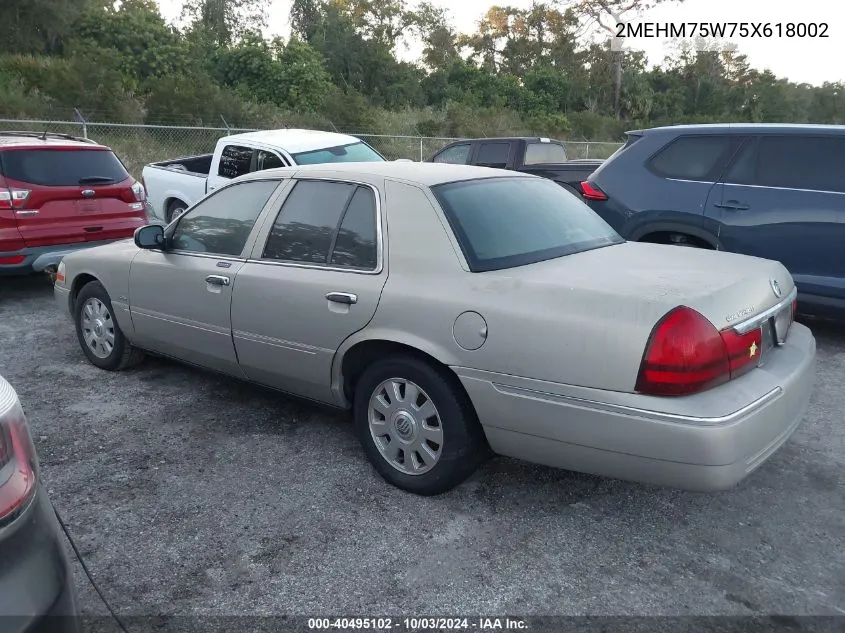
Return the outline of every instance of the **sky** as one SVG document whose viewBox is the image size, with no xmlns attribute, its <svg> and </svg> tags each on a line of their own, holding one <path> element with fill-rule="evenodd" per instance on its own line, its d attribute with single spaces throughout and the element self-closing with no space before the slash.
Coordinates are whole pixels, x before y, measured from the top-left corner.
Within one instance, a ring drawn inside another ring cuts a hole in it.
<svg viewBox="0 0 845 633">
<path fill-rule="evenodd" d="M 632 22 L 648 22 L 677 25 L 681 23 L 746 23 L 749 36 L 742 37 L 738 26 L 731 42 L 736 44 L 739 53 L 746 54 L 752 66 L 759 69 L 768 68 L 778 76 L 819 86 L 825 81 L 845 80 L 845 71 L 840 64 L 842 48 L 845 43 L 845 4 L 834 0 L 696 0 L 685 0 L 681 3 L 668 1 L 641 15 L 628 18 Z M 463 32 L 472 32 L 481 17 L 492 4 L 508 5 L 521 8 L 529 7 L 532 0 L 503 0 L 497 3 L 486 0 L 432 0 L 434 4 L 447 8 L 457 29 Z M 661 63 L 672 44 L 662 37 L 628 39 L 626 45 L 645 52 L 651 64 Z M 267 34 L 288 36 L 290 0 L 272 0 Z M 783 32 L 788 24 L 799 25 L 797 37 L 765 37 L 764 24 L 770 24 L 774 36 L 780 23 Z M 165 18 L 175 20 L 180 12 L 181 0 L 158 0 Z M 406 50 L 397 51 L 402 59 L 412 59 L 419 55 L 419 46 L 413 44 Z M 824 33 L 827 37 L 809 37 L 805 32 Z M 759 36 L 750 37 L 754 25 L 759 25 Z M 417 0 L 409 0 L 409 5 L 414 6 Z"/>
</svg>

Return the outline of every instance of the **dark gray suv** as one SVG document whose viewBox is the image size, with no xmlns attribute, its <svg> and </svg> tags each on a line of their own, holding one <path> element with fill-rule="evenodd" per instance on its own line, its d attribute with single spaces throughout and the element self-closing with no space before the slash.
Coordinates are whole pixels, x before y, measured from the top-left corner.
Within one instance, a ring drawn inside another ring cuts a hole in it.
<svg viewBox="0 0 845 633">
<path fill-rule="evenodd" d="M 77 602 L 67 558 L 60 535 L 59 526 L 46 492 L 41 486 L 37 459 L 24 414 L 15 390 L 0 376 L 0 630 L 5 633 L 78 633 Z"/>
<path fill-rule="evenodd" d="M 842 251 L 845 240 L 845 126 L 766 124 L 718 124 L 663 127 L 629 132 L 626 144 L 582 184 L 583 195 L 589 205 L 626 239 L 730 251 L 779 261 L 790 271 L 798 287 L 800 313 L 845 319 L 845 258 Z"/>
</svg>

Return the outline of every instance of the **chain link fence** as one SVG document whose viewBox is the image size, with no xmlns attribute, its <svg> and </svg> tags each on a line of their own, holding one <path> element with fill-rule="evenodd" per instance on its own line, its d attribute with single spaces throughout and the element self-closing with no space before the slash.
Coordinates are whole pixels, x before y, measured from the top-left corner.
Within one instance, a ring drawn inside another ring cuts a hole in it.
<svg viewBox="0 0 845 633">
<path fill-rule="evenodd" d="M 139 179 L 143 167 L 148 163 L 197 154 L 212 152 L 218 139 L 226 135 L 254 131 L 254 129 L 234 128 L 196 127 L 40 120 L 0 119 L 0 129 L 11 131 L 49 132 L 88 138 L 111 147 L 122 160 L 132 175 Z M 407 159 L 415 161 L 425 161 L 446 145 L 460 139 L 454 138 L 368 134 L 354 133 L 353 135 L 368 143 L 388 159 Z M 565 144 L 569 158 L 607 158 L 622 144 L 607 142 L 583 142 L 567 141 Z"/>
</svg>

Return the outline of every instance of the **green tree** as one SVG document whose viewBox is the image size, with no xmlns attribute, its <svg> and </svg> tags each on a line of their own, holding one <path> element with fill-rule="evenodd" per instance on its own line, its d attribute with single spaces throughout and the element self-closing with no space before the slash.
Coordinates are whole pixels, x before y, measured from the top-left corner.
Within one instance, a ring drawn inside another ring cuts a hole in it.
<svg viewBox="0 0 845 633">
<path fill-rule="evenodd" d="M 194 29 L 210 42 L 219 46 L 230 45 L 245 34 L 263 29 L 267 23 L 267 13 L 269 5 L 269 0 L 185 0 L 183 7 L 183 17 L 190 21 Z"/>
</svg>

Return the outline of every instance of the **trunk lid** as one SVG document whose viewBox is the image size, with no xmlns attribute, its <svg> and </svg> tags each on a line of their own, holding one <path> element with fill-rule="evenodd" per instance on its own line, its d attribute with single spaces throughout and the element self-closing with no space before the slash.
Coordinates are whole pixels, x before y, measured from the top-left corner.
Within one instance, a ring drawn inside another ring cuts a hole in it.
<svg viewBox="0 0 845 633">
<path fill-rule="evenodd" d="M 490 332 L 508 332 L 508 337 L 490 337 L 478 353 L 491 369 L 553 382 L 623 392 L 633 391 L 644 353 L 656 324 L 673 309 L 684 305 L 698 312 L 721 331 L 761 314 L 788 298 L 794 286 L 791 275 L 777 262 L 723 252 L 631 242 L 596 249 L 528 265 L 473 275 L 474 294 L 478 297 L 477 310 L 487 318 Z M 776 297 L 770 280 L 778 283 L 782 297 Z M 589 362 L 573 363 L 568 359 L 585 359 Z M 520 350 L 532 350 L 527 356 Z"/>
<path fill-rule="evenodd" d="M 622 302 L 631 308 L 651 312 L 659 316 L 678 305 L 685 305 L 698 311 L 721 330 L 760 314 L 781 302 L 794 288 L 792 277 L 779 262 L 730 253 L 665 245 L 629 242 L 499 272 L 533 286 L 556 286 L 577 291 L 591 301 L 606 301 L 613 305 Z M 779 288 L 780 297 L 773 288 L 774 283 Z"/>
</svg>

